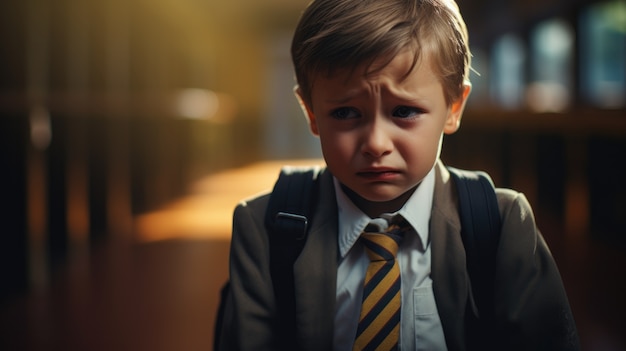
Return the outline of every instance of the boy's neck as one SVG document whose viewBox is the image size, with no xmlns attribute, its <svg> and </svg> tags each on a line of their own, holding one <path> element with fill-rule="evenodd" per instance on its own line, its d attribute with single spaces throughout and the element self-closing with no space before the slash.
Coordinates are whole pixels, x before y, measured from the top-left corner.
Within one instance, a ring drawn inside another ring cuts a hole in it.
<svg viewBox="0 0 626 351">
<path fill-rule="evenodd" d="M 378 218 L 384 213 L 394 213 L 400 210 L 419 186 L 419 184 L 393 200 L 380 202 L 370 201 L 362 197 L 343 184 L 340 184 L 342 190 L 351 201 L 364 213 L 371 218 Z"/>
</svg>

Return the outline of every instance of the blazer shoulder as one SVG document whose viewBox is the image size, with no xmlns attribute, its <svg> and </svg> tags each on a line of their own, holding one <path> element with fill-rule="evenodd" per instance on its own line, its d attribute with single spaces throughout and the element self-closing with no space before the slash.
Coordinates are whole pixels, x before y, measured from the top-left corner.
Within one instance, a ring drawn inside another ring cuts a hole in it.
<svg viewBox="0 0 626 351">
<path fill-rule="evenodd" d="M 432 215 L 438 219 L 443 220 L 460 232 L 460 225 L 458 195 L 449 173 L 445 166 L 440 162 L 437 169 Z M 532 208 L 529 202 L 524 194 L 513 189 L 494 187 L 495 191 L 500 215 L 503 224 L 511 222 L 529 221 L 534 222 L 534 216 Z"/>
<path fill-rule="evenodd" d="M 512 215 L 518 216 L 522 218 L 526 218 L 529 217 L 534 220 L 533 208 L 524 194 L 515 190 L 506 188 L 497 188 L 495 189 L 501 216 L 503 220 Z"/>
<path fill-rule="evenodd" d="M 235 210 L 235 214 L 239 211 L 253 211 L 257 212 L 261 210 L 265 210 L 269 201 L 271 194 L 271 190 L 266 190 L 266 191 L 259 193 L 249 197 L 242 200 L 236 205 Z"/>
</svg>

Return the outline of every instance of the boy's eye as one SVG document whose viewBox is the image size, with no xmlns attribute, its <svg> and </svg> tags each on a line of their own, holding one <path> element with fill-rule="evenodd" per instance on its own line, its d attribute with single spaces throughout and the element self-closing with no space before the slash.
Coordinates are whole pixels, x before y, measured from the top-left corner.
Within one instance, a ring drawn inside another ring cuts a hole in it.
<svg viewBox="0 0 626 351">
<path fill-rule="evenodd" d="M 416 116 L 423 113 L 425 112 L 421 109 L 413 107 L 405 106 L 398 106 L 393 112 L 393 116 L 403 118 L 408 118 Z"/>
<path fill-rule="evenodd" d="M 344 119 L 349 119 L 359 117 L 359 113 L 355 109 L 348 107 L 342 107 L 336 109 L 331 112 L 331 116 L 337 119 L 343 120 Z"/>
</svg>

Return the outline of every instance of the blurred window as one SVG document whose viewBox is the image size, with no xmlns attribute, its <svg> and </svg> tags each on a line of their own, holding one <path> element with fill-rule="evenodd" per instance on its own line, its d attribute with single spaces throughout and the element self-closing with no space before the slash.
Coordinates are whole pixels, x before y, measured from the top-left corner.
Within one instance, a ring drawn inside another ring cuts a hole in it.
<svg viewBox="0 0 626 351">
<path fill-rule="evenodd" d="M 564 110 L 570 105 L 574 90 L 573 60 L 574 56 L 574 30 L 566 21 L 559 19 L 553 19 L 539 23 L 530 33 L 531 68 L 530 73 L 530 81 L 526 93 L 527 107 L 536 112 L 560 112 Z"/>
<path fill-rule="evenodd" d="M 494 44 L 492 54 L 492 63 L 490 75 L 490 86 L 491 96 L 496 105 L 505 109 L 516 109 L 520 108 L 523 102 L 523 98 L 525 83 L 525 70 L 526 50 L 523 42 L 517 35 L 507 34 L 498 39 Z"/>
<path fill-rule="evenodd" d="M 580 29 L 581 93 L 586 102 L 602 108 L 626 108 L 626 1 L 621 0 L 592 5 L 582 12 L 580 19 Z"/>
</svg>

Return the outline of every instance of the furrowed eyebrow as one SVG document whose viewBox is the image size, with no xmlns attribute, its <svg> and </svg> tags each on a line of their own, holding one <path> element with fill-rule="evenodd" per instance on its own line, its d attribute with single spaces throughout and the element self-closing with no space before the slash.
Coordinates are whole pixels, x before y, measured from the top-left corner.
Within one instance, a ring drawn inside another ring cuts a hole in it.
<svg viewBox="0 0 626 351">
<path fill-rule="evenodd" d="M 417 102 L 421 99 L 419 95 L 418 94 L 409 92 L 404 89 L 400 88 L 401 89 L 386 89 L 386 93 L 395 98 L 401 99 L 403 100 Z"/>
<path fill-rule="evenodd" d="M 391 89 L 388 87 L 382 87 L 383 94 L 389 97 L 405 101 L 408 103 L 413 103 L 417 104 L 423 102 L 423 97 L 419 94 L 413 93 L 406 90 L 402 88 L 396 89 Z M 326 103 L 340 105 L 349 103 L 352 100 L 357 98 L 361 95 L 366 93 L 366 89 L 355 88 L 351 90 L 345 91 L 340 95 L 334 95 L 325 100 Z"/>
</svg>

